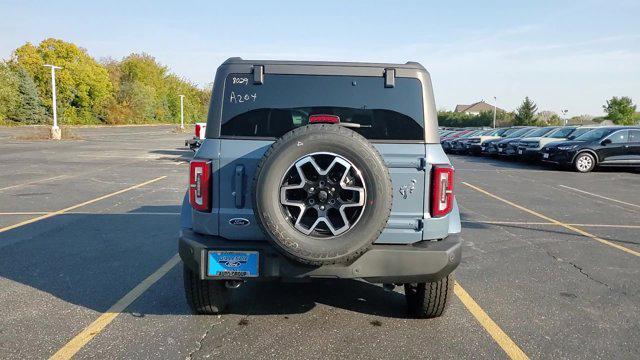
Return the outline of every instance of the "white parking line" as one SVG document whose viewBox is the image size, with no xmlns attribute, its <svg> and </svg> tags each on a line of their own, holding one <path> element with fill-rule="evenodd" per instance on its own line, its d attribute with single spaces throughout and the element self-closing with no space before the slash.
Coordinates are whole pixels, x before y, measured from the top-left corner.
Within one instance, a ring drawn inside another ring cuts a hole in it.
<svg viewBox="0 0 640 360">
<path fill-rule="evenodd" d="M 18 184 L 1 188 L 0 187 L 0 191 L 21 187 L 42 182 L 50 181 L 62 179 L 68 177 L 67 175 L 61 175 L 57 176 L 47 178 L 31 181 Z"/>
<path fill-rule="evenodd" d="M 592 193 L 582 190 L 567 186 L 563 185 L 558 185 L 561 187 L 568 189 L 585 194 L 603 199 L 622 204 L 634 207 L 640 208 L 640 205 L 634 204 L 611 198 L 596 194 Z"/>
<path fill-rule="evenodd" d="M 561 224 L 550 222 L 532 222 L 510 221 L 496 221 L 474 220 L 463 220 L 460 222 L 465 223 L 487 224 L 494 225 L 524 225 L 533 226 L 537 225 L 550 226 L 562 226 Z M 629 225 L 607 224 L 593 224 L 571 223 L 567 223 L 566 225 L 574 226 L 587 227 L 619 228 L 640 229 L 640 225 Z"/>
</svg>

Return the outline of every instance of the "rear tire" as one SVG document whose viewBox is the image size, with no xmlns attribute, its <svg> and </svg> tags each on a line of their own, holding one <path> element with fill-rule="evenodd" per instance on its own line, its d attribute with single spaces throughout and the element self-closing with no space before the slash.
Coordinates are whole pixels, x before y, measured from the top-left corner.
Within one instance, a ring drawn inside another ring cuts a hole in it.
<svg viewBox="0 0 640 360">
<path fill-rule="evenodd" d="M 184 288 L 187 302 L 193 313 L 198 314 L 218 314 L 224 311 L 228 305 L 230 296 L 230 290 L 225 286 L 224 281 L 208 280 L 201 280 L 197 274 L 184 265 L 183 266 Z"/>
<path fill-rule="evenodd" d="M 446 277 L 437 281 L 428 283 L 413 283 L 404 285 L 409 316 L 422 319 L 435 318 L 442 316 L 448 306 L 449 299 L 452 295 L 454 280 L 453 273 Z"/>
<path fill-rule="evenodd" d="M 575 171 L 583 173 L 587 173 L 591 171 L 595 168 L 596 162 L 595 157 L 591 154 L 587 152 L 583 152 L 576 155 L 573 163 L 573 167 Z"/>
</svg>

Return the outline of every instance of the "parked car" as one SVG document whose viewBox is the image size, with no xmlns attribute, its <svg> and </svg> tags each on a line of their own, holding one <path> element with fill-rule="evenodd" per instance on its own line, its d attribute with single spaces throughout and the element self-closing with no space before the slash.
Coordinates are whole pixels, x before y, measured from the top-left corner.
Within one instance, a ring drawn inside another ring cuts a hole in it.
<svg viewBox="0 0 640 360">
<path fill-rule="evenodd" d="M 458 154 L 466 152 L 465 142 L 472 137 L 478 136 L 486 132 L 488 130 L 475 130 L 457 138 L 450 141 L 450 152 Z"/>
<path fill-rule="evenodd" d="M 467 150 L 469 154 L 475 155 L 479 155 L 482 151 L 482 147 L 487 141 L 495 139 L 499 139 L 507 135 L 512 132 L 516 130 L 512 128 L 502 128 L 500 129 L 495 129 L 485 134 L 479 136 L 475 136 L 471 138 L 466 142 L 467 146 Z"/>
<path fill-rule="evenodd" d="M 528 132 L 524 133 L 521 137 L 499 142 L 498 145 L 498 149 L 499 155 L 507 156 L 511 157 L 517 154 L 517 149 L 523 139 L 531 137 L 541 137 L 546 135 L 558 127 L 554 126 L 549 126 L 547 127 L 535 128 Z"/>
<path fill-rule="evenodd" d="M 206 123 L 203 123 L 199 122 L 195 124 L 195 134 L 193 138 L 191 139 L 185 140 L 185 146 L 188 146 L 191 150 L 195 152 L 201 145 L 202 141 L 205 137 L 206 131 Z"/>
<path fill-rule="evenodd" d="M 640 166 L 640 127 L 628 127 L 615 126 L 611 127 L 602 127 L 593 129 L 571 140 L 553 143 L 543 147 L 541 151 L 543 161 L 571 167 L 576 171 L 584 173 L 592 171 L 597 166 Z"/>
<path fill-rule="evenodd" d="M 457 138 L 465 135 L 473 131 L 474 130 L 462 130 L 458 131 L 448 135 L 447 137 L 441 138 L 441 144 L 444 151 L 447 152 L 451 149 L 451 141 Z"/>
<path fill-rule="evenodd" d="M 188 305 L 196 314 L 222 313 L 233 298 L 232 293 L 245 282 L 269 280 L 297 281 L 318 279 L 353 279 L 382 284 L 388 290 L 403 285 L 409 314 L 418 318 L 440 317 L 453 297 L 453 272 L 461 260 L 460 217 L 453 191 L 454 171 L 439 142 L 434 100 L 429 73 L 418 63 L 384 64 L 278 61 L 253 61 L 231 58 L 218 68 L 213 87 L 206 137 L 190 164 L 189 183 L 182 205 L 179 251 L 183 266 L 184 289 Z"/>
<path fill-rule="evenodd" d="M 582 127 L 572 126 L 567 126 L 558 128 L 541 137 L 531 137 L 523 138 L 519 143 L 517 150 L 517 154 L 518 158 L 531 161 L 540 160 L 542 147 L 548 144 L 556 142 L 575 139 L 577 137 L 595 128 L 586 126 Z"/>
<path fill-rule="evenodd" d="M 487 130 L 482 130 L 480 131 L 465 137 L 464 139 L 459 139 L 454 145 L 454 152 L 458 154 L 465 154 L 469 153 L 470 145 L 471 141 L 475 141 L 479 139 L 483 136 L 493 133 L 497 130 L 491 129 Z"/>
<path fill-rule="evenodd" d="M 485 141 L 481 146 L 481 150 L 483 155 L 498 156 L 498 148 L 497 144 L 501 141 L 509 139 L 517 138 L 523 134 L 530 131 L 534 127 L 519 127 L 517 128 L 511 128 L 503 134 L 503 137 L 489 140 Z"/>
</svg>

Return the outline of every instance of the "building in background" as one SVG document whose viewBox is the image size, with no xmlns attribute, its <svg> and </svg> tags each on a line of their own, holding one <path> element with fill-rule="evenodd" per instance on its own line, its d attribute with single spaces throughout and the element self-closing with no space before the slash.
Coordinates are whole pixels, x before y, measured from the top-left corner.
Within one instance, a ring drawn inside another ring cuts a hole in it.
<svg viewBox="0 0 640 360">
<path fill-rule="evenodd" d="M 482 112 L 487 112 L 485 111 L 494 112 L 494 105 L 487 103 L 483 100 L 469 105 L 462 105 L 460 104 L 456 106 L 454 111 L 460 113 L 465 113 L 471 115 L 478 115 Z M 496 112 L 504 112 L 504 110 L 496 107 Z"/>
</svg>

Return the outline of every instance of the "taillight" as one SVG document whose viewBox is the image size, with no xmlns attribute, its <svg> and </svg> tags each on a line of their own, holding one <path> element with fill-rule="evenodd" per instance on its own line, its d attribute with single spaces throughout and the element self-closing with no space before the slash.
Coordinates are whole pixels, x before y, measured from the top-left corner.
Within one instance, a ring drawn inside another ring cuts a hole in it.
<svg viewBox="0 0 640 360">
<path fill-rule="evenodd" d="M 313 115 L 309 116 L 309 123 L 330 123 L 334 124 L 336 123 L 340 123 L 340 117 L 336 115 L 316 114 L 318 115 Z"/>
<path fill-rule="evenodd" d="M 200 124 L 196 124 L 195 127 L 195 136 L 196 138 L 200 138 L 201 125 Z"/>
<path fill-rule="evenodd" d="M 203 212 L 211 211 L 211 198 L 210 194 L 211 184 L 211 161 L 194 160 L 190 162 L 189 191 L 189 197 L 190 203 L 195 210 Z"/>
<path fill-rule="evenodd" d="M 454 196 L 453 190 L 454 184 L 454 169 L 449 165 L 434 165 L 432 169 L 432 183 L 431 206 L 431 213 L 432 217 L 441 217 L 452 211 Z"/>
</svg>

